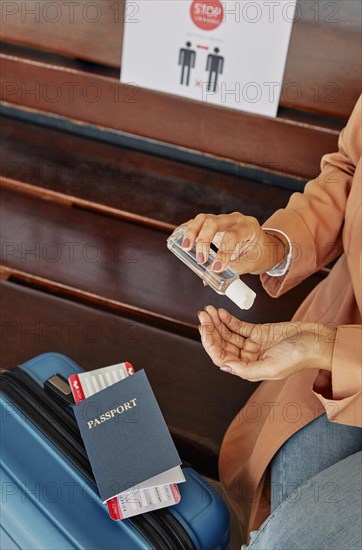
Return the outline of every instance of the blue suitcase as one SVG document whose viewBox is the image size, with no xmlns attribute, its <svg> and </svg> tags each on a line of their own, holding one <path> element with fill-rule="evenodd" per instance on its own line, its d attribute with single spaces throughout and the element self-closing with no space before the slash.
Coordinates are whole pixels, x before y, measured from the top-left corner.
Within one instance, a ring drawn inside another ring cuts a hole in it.
<svg viewBox="0 0 362 550">
<path fill-rule="evenodd" d="M 44 382 L 55 374 L 59 374 L 66 378 L 73 373 L 81 372 L 80 367 L 67 357 L 56 353 L 41 355 L 10 371 L 0 373 L 1 435 L 1 456 L 0 465 L 1 487 L 0 544 L 1 550 L 24 549 L 61 549 L 178 550 L 223 550 L 229 548 L 229 514 L 223 501 L 211 487 L 192 468 L 184 467 L 186 483 L 180 484 L 181 500 L 178 505 L 121 521 L 113 521 L 109 516 L 106 508 L 99 497 L 83 445 L 72 413 L 54 396 L 44 389 Z"/>
</svg>

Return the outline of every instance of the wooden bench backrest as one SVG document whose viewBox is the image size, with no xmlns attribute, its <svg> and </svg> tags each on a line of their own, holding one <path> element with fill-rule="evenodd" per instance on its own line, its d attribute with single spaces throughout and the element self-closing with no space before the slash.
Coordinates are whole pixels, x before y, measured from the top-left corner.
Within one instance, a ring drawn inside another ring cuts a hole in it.
<svg viewBox="0 0 362 550">
<path fill-rule="evenodd" d="M 355 0 L 316 1 L 303 0 L 298 3 L 287 62 L 280 105 L 345 118 L 349 115 L 361 90 L 361 43 L 360 39 L 361 19 L 360 3 Z M 118 68 L 120 64 L 124 19 L 137 18 L 137 2 L 132 3 L 128 14 L 124 14 L 124 0 L 100 0 L 93 2 L 82 0 L 75 2 L 47 2 L 14 0 L 2 4 L 2 40 L 38 48 L 51 52 Z M 130 14 L 133 9 L 136 15 Z"/>
</svg>

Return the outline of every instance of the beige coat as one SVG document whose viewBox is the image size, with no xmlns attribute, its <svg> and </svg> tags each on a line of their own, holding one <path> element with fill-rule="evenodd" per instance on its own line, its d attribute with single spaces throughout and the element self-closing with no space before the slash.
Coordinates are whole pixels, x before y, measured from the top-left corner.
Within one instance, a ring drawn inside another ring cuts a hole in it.
<svg viewBox="0 0 362 550">
<path fill-rule="evenodd" d="M 347 125 L 340 135 L 338 152 L 323 157 L 320 176 L 307 184 L 304 193 L 293 194 L 286 208 L 278 211 L 264 225 L 283 230 L 293 242 L 293 262 L 286 276 L 273 278 L 263 274 L 262 281 L 267 293 L 276 298 L 325 265 L 340 256 L 330 273 L 309 295 L 295 314 L 294 320 L 338 324 L 337 337 L 333 355 L 332 374 L 316 369 L 302 371 L 284 380 L 263 382 L 256 390 L 245 407 L 232 422 L 225 435 L 221 450 L 219 464 L 220 477 L 229 501 L 239 517 L 243 540 L 247 540 L 249 532 L 258 528 L 270 513 L 270 503 L 268 495 L 267 468 L 273 456 L 288 438 L 319 415 L 326 412 L 330 421 L 361 426 L 361 384 L 362 338 L 361 303 L 362 217 L 361 213 L 362 179 L 361 109 L 362 101 L 361 96 Z"/>
</svg>

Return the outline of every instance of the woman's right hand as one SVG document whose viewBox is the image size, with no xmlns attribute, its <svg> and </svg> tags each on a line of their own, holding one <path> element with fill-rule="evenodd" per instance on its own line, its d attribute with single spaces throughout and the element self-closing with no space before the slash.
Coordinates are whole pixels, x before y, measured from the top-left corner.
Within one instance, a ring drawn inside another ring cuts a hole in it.
<svg viewBox="0 0 362 550">
<path fill-rule="evenodd" d="M 197 260 L 201 265 L 207 261 L 210 250 L 210 244 L 213 243 L 219 248 L 211 269 L 219 273 L 229 267 L 239 274 L 251 273 L 258 274 L 267 272 L 285 257 L 288 251 L 288 244 L 281 235 L 277 236 L 263 230 L 256 218 L 235 212 L 228 214 L 217 215 L 209 214 L 201 214 L 181 225 L 187 227 L 182 246 L 187 250 L 191 250 L 196 241 Z"/>
</svg>

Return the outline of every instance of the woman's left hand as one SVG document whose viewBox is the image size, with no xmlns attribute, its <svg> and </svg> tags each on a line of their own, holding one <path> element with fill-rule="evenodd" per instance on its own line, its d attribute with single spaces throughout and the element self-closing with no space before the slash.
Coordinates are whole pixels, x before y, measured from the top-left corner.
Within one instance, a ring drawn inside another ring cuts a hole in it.
<svg viewBox="0 0 362 550">
<path fill-rule="evenodd" d="M 229 372 L 249 381 L 272 380 L 277 380 L 285 378 L 303 369 L 317 368 L 331 371 L 333 350 L 336 332 L 336 328 L 316 323 L 292 322 L 264 324 L 253 324 L 242 322 L 223 309 L 216 309 L 212 306 L 208 306 L 199 315 L 200 324 L 199 328 L 202 338 L 202 344 L 214 363 L 224 371 Z"/>
</svg>

